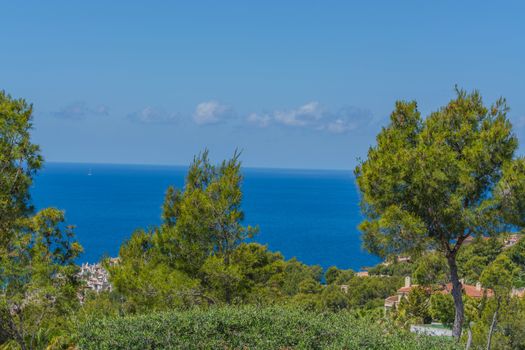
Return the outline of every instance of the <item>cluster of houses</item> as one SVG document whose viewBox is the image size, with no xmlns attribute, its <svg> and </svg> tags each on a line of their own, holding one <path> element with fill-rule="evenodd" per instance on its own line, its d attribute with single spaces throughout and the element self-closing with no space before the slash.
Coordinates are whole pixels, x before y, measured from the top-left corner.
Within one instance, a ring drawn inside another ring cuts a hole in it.
<svg viewBox="0 0 525 350">
<path fill-rule="evenodd" d="M 411 283 L 411 278 L 407 276 L 405 279 L 405 284 L 403 287 L 399 288 L 396 294 L 385 299 L 384 306 L 386 312 L 397 307 L 403 298 L 406 298 L 412 289 L 419 286 Z M 463 280 L 461 280 L 462 287 L 462 291 L 464 295 L 472 298 L 493 297 L 494 291 L 488 288 L 483 288 L 479 282 L 474 285 L 465 284 Z M 503 241 L 503 249 L 507 249 L 517 244 L 522 237 L 520 234 L 509 234 Z M 452 289 L 452 284 L 449 283 L 431 291 L 434 293 L 450 294 Z M 510 295 L 517 297 L 525 297 L 525 288 L 517 289 L 513 288 Z M 410 256 L 397 256 L 397 262 L 410 262 Z M 472 243 L 476 239 L 471 236 L 464 240 L 463 244 L 467 245 Z M 488 237 L 482 237 L 483 240 L 491 239 Z"/>
<path fill-rule="evenodd" d="M 403 298 L 406 298 L 412 289 L 413 289 L 419 286 L 411 283 L 411 277 L 407 276 L 405 279 L 405 285 L 397 290 L 397 293 L 385 299 L 384 304 L 385 312 L 397 308 Z M 485 288 L 479 282 L 474 285 L 464 283 L 461 279 L 462 291 L 465 296 L 478 299 L 485 297 L 489 298 L 494 296 L 493 289 Z M 522 235 L 518 234 L 511 234 L 503 240 L 503 249 L 507 249 L 518 243 Z M 452 284 L 448 283 L 437 288 L 429 289 L 432 293 L 451 294 L 452 288 Z M 525 297 L 525 288 L 521 288 L 519 289 L 513 288 L 511 292 L 511 296 L 521 298 Z M 399 256 L 395 259 L 399 262 L 411 262 L 410 256 Z M 358 271 L 355 276 L 362 277 L 368 277 L 369 273 L 366 271 Z M 473 242 L 475 238 L 469 236 L 464 242 L 464 244 L 469 244 Z M 340 288 L 343 293 L 348 293 L 348 285 L 341 285 Z M 489 237 L 481 237 L 485 240 L 489 239 Z M 390 262 L 389 262 L 382 263 L 389 266 Z"/>
<path fill-rule="evenodd" d="M 407 298 L 409 293 L 415 288 L 420 287 L 416 284 L 412 284 L 410 276 L 405 277 L 405 282 L 404 286 L 398 289 L 396 294 L 385 299 L 384 306 L 386 312 L 393 309 L 397 308 L 403 298 Z M 482 298 L 486 292 L 487 297 L 493 296 L 493 291 L 489 289 L 484 289 L 479 281 L 476 285 L 465 284 L 463 281 L 461 281 L 463 294 L 469 297 L 476 298 Z M 452 289 L 452 285 L 453 284 L 449 283 L 434 291 L 435 293 L 450 294 Z"/>
<path fill-rule="evenodd" d="M 509 235 L 503 239 L 503 249 L 507 249 L 513 246 L 518 243 L 522 236 L 521 234 L 511 234 Z M 468 236 L 463 242 L 463 245 L 467 245 L 472 243 L 474 242 L 476 238 L 472 236 Z M 488 240 L 491 238 L 489 237 L 484 236 L 480 238 L 484 240 Z"/>
<path fill-rule="evenodd" d="M 420 286 L 411 283 L 411 277 L 407 276 L 405 279 L 405 285 L 397 290 L 396 294 L 385 299 L 384 304 L 385 312 L 387 312 L 398 307 L 403 298 L 407 298 L 411 290 Z M 462 291 L 464 295 L 471 298 L 480 299 L 484 297 L 490 298 L 494 296 L 494 292 L 492 289 L 483 287 L 479 281 L 476 285 L 472 285 L 464 283 L 464 280 L 460 280 L 462 287 Z M 451 294 L 452 290 L 452 284 L 449 283 L 432 290 L 433 293 Z M 511 291 L 511 296 L 522 298 L 525 296 L 525 288 L 513 288 Z"/>
<path fill-rule="evenodd" d="M 518 243 L 520 239 L 522 236 L 518 234 L 510 234 L 504 241 L 504 249 L 510 248 L 511 247 Z"/>
<path fill-rule="evenodd" d="M 78 275 L 85 283 L 86 288 L 94 291 L 98 293 L 104 291 L 111 291 L 112 287 L 109 281 L 109 274 L 107 270 L 99 263 L 93 264 L 85 263 L 80 266 L 80 270 Z M 113 258 L 108 261 L 110 265 L 114 264 L 118 262 L 117 258 Z"/>
<path fill-rule="evenodd" d="M 403 298 L 407 298 L 410 291 L 419 286 L 416 284 L 412 284 L 411 279 L 408 275 L 405 279 L 405 285 L 397 290 L 397 294 L 389 297 L 385 299 L 385 312 L 397 308 L 397 307 Z M 484 297 L 490 298 L 494 296 L 494 291 L 489 288 L 484 288 L 479 282 L 474 285 L 467 284 L 461 279 L 461 289 L 464 295 L 471 298 L 480 299 Z M 448 283 L 433 291 L 435 293 L 448 294 L 452 294 L 452 283 Z M 512 288 L 511 296 L 521 298 L 525 297 L 525 288 Z"/>
<path fill-rule="evenodd" d="M 384 304 L 385 312 L 388 312 L 393 309 L 396 309 L 403 299 L 408 297 L 409 293 L 415 288 L 420 286 L 416 284 L 412 284 L 411 277 L 406 275 L 404 286 L 398 289 L 396 294 L 385 299 Z M 493 297 L 494 293 L 492 289 L 487 288 L 483 288 L 479 282 L 474 285 L 464 283 L 464 280 L 461 280 L 463 294 L 468 297 L 479 299 L 486 297 Z M 430 287 L 422 287 L 426 288 L 433 293 L 451 294 L 452 290 L 452 286 L 451 282 L 430 290 Z M 521 298 L 525 296 L 525 288 L 518 289 L 513 288 L 510 295 Z M 356 272 L 356 276 L 361 277 L 369 277 L 368 272 L 364 271 Z M 341 285 L 340 287 L 342 292 L 346 294 L 349 292 L 349 285 Z"/>
</svg>

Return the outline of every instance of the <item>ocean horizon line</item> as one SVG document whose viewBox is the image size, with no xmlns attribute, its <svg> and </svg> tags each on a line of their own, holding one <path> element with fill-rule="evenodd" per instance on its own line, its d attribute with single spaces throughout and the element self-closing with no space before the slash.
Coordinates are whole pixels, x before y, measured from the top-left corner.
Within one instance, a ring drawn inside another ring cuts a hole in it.
<svg viewBox="0 0 525 350">
<path fill-rule="evenodd" d="M 191 165 L 171 164 L 145 163 L 123 163 L 101 162 L 89 162 L 55 161 L 50 161 L 46 160 L 43 169 L 45 169 L 46 165 L 69 165 L 102 166 L 113 166 L 118 167 L 118 166 L 141 167 L 170 168 L 186 169 Z M 275 167 L 253 166 L 242 166 L 241 168 L 244 170 L 276 171 L 321 172 L 334 173 L 332 172 L 348 173 L 354 178 L 353 169 L 338 168 L 340 169 L 332 168 L 311 168 L 289 167 Z"/>
</svg>

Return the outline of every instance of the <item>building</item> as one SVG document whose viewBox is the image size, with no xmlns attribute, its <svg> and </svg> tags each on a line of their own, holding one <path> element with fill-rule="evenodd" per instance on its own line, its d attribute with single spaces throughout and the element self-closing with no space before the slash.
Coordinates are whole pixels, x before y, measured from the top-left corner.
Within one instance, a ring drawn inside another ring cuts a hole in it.
<svg viewBox="0 0 525 350">
<path fill-rule="evenodd" d="M 404 286 L 398 289 L 396 295 L 390 296 L 386 298 L 384 303 L 385 311 L 387 311 L 396 308 L 404 297 L 408 297 L 407 296 L 412 289 L 418 286 L 419 285 L 413 284 L 411 283 L 411 279 L 410 275 L 405 277 L 405 282 Z"/>
<path fill-rule="evenodd" d="M 521 234 L 510 234 L 509 236 L 503 239 L 503 249 L 507 249 L 513 246 L 517 243 L 518 243 L 522 236 Z M 463 245 L 468 245 L 472 243 L 477 239 L 473 236 L 469 236 L 463 241 Z M 491 238 L 486 236 L 482 236 L 481 239 L 485 241 L 489 240 Z"/>
<path fill-rule="evenodd" d="M 525 288 L 512 288 L 511 292 L 511 296 L 514 297 L 522 298 L 525 297 Z"/>
<path fill-rule="evenodd" d="M 385 312 L 397 308 L 402 299 L 407 297 L 411 290 L 419 286 L 411 283 L 411 277 L 407 276 L 405 279 L 405 285 L 397 290 L 396 295 L 391 296 L 385 299 L 384 304 Z M 473 298 L 481 298 L 485 296 L 492 297 L 494 294 L 493 290 L 487 288 L 483 288 L 479 282 L 475 285 L 464 284 L 463 280 L 461 281 L 462 287 L 462 291 L 464 295 Z M 428 287 L 424 287 L 430 291 L 428 292 L 447 294 L 451 294 L 452 288 L 452 283 L 447 284 L 442 286 L 436 290 L 432 291 Z M 525 290 L 521 292 L 525 295 Z M 520 293 L 517 290 L 516 293 Z"/>
<path fill-rule="evenodd" d="M 407 263 L 411 262 L 411 257 L 409 256 L 402 256 L 400 255 L 396 257 L 397 262 L 400 263 Z"/>
<path fill-rule="evenodd" d="M 462 290 L 463 294 L 469 297 L 479 299 L 485 296 L 489 297 L 493 297 L 494 293 L 492 289 L 482 288 L 481 282 L 477 282 L 476 285 L 472 285 L 464 284 L 461 280 L 462 286 Z M 437 291 L 443 294 L 451 294 L 452 290 L 452 285 L 453 284 L 449 283 L 444 286 L 442 291 Z"/>
<path fill-rule="evenodd" d="M 521 238 L 521 235 L 519 234 L 510 234 L 504 241 L 504 249 L 507 249 L 513 246 L 518 243 Z"/>
<path fill-rule="evenodd" d="M 79 274 L 78 275 L 81 280 L 84 281 L 87 289 L 90 289 L 96 292 L 107 291 L 111 291 L 112 287 L 109 281 L 109 274 L 105 268 L 99 263 L 93 264 L 85 263 L 81 265 Z M 110 264 L 116 263 L 116 260 L 110 259 Z"/>
</svg>

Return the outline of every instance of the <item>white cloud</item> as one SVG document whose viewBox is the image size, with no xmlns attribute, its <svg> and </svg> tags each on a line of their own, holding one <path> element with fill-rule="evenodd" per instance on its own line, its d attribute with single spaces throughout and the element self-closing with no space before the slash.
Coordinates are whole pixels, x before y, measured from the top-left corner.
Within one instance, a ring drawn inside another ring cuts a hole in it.
<svg viewBox="0 0 525 350">
<path fill-rule="evenodd" d="M 65 106 L 58 111 L 53 113 L 55 117 L 60 118 L 74 120 L 83 120 L 89 116 L 105 116 L 109 115 L 109 109 L 107 106 L 101 105 L 94 107 L 89 106 L 86 102 L 81 101 L 75 102 Z"/>
<path fill-rule="evenodd" d="M 231 109 L 227 106 L 220 103 L 216 101 L 206 101 L 198 104 L 194 113 L 193 118 L 194 122 L 199 125 L 211 124 L 215 124 L 220 122 L 231 113 Z"/>
<path fill-rule="evenodd" d="M 263 128 L 269 126 L 272 120 L 271 116 L 267 114 L 263 114 L 251 113 L 252 114 L 248 115 L 247 120 L 249 123 L 254 124 L 258 126 Z"/>
<path fill-rule="evenodd" d="M 128 114 L 127 119 L 140 123 L 149 124 L 154 124 L 173 123 L 178 121 L 178 115 L 174 113 L 169 113 L 161 109 L 156 108 L 148 106 L 141 110 L 133 113 Z"/>
<path fill-rule="evenodd" d="M 372 115 L 370 111 L 353 107 L 342 108 L 337 112 L 333 113 L 326 109 L 319 102 L 313 101 L 294 109 L 284 110 L 277 110 L 271 113 L 267 113 L 263 114 L 253 113 L 247 116 L 247 122 L 260 127 L 266 127 L 272 124 L 283 125 L 281 126 L 300 128 L 308 128 L 313 130 L 322 131 L 338 134 L 350 132 L 364 126 L 369 125 L 372 121 Z"/>
<path fill-rule="evenodd" d="M 314 101 L 306 104 L 295 109 L 283 111 L 274 111 L 274 117 L 275 121 L 282 124 L 290 126 L 297 126 L 301 127 L 306 126 L 313 124 L 319 120 L 323 117 L 323 110 L 318 102 Z"/>
<path fill-rule="evenodd" d="M 327 131 L 329 132 L 338 134 L 350 132 L 362 127 L 366 126 L 373 122 L 373 117 L 370 111 L 354 107 L 347 107 L 338 111 L 325 126 Z"/>
<path fill-rule="evenodd" d="M 344 120 L 340 118 L 326 124 L 326 130 L 332 133 L 340 134 L 343 133 L 353 130 L 357 128 L 357 124 L 350 122 Z"/>
</svg>

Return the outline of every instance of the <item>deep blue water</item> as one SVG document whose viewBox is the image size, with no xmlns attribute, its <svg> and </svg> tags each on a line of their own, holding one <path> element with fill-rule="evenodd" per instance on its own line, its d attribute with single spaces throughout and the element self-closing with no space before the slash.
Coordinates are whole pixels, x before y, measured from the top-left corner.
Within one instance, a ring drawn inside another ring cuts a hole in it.
<svg viewBox="0 0 525 350">
<path fill-rule="evenodd" d="M 245 212 L 245 224 L 259 225 L 261 231 L 254 240 L 268 245 L 271 250 L 280 251 L 287 258 L 296 257 L 307 264 L 318 264 L 324 267 L 335 265 L 341 268 L 358 268 L 376 264 L 379 260 L 362 249 L 360 234 L 356 227 L 361 219 L 359 211 L 358 194 L 352 174 L 347 171 L 248 169 L 243 170 L 244 178 L 243 189 L 244 193 L 243 208 Z M 128 238 L 135 229 L 158 224 L 165 190 L 171 184 L 182 188 L 186 171 L 186 167 L 131 165 L 74 164 L 48 163 L 36 179 L 32 190 L 33 200 L 37 208 L 52 206 L 65 210 L 67 222 L 76 226 L 75 232 L 85 251 L 80 260 L 94 262 L 104 255 L 116 256 L 121 243 Z M 92 175 L 88 176 L 90 168 Z"/>
</svg>

